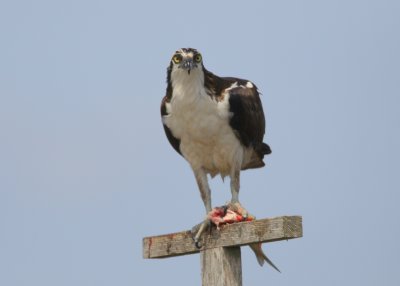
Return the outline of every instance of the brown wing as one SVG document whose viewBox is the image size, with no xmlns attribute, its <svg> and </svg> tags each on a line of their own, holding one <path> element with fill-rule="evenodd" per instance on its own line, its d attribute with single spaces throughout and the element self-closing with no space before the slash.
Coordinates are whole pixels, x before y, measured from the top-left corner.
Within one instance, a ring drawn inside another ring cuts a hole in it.
<svg viewBox="0 0 400 286">
<path fill-rule="evenodd" d="M 238 81 L 239 86 L 229 90 L 230 98 L 229 96 L 230 112 L 232 113 L 232 117 L 230 120 L 230 126 L 234 129 L 237 136 L 243 145 L 247 147 L 253 147 L 256 152 L 260 157 L 262 159 L 264 155 L 272 153 L 270 147 L 266 144 L 262 142 L 265 131 L 265 119 L 262 104 L 256 86 L 253 84 L 251 88 L 246 86 L 247 81 L 239 80 Z"/>
<path fill-rule="evenodd" d="M 163 123 L 164 130 L 168 140 L 173 148 L 181 155 L 182 155 L 180 151 L 180 140 L 173 136 L 172 133 L 168 127 Z M 166 96 L 165 96 L 162 101 L 161 104 L 161 116 L 169 115 L 168 114 L 166 110 L 166 103 L 169 102 L 169 98 Z"/>
</svg>

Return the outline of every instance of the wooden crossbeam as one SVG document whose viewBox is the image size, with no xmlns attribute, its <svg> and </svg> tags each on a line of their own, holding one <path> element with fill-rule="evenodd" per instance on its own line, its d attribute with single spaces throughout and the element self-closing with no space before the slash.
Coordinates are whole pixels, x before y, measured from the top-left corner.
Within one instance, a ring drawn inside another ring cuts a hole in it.
<svg viewBox="0 0 400 286">
<path fill-rule="evenodd" d="M 246 222 L 236 223 L 222 226 L 220 230 L 212 227 L 211 231 L 203 234 L 201 243 L 202 247 L 200 250 L 196 248 L 190 231 L 185 231 L 162 235 L 143 238 L 143 258 L 164 258 L 183 255 L 187 255 L 214 248 L 227 247 L 236 247 L 253 243 L 262 242 L 268 242 L 292 239 L 302 237 L 302 216 L 280 216 L 282 217 L 269 218 Z"/>
</svg>

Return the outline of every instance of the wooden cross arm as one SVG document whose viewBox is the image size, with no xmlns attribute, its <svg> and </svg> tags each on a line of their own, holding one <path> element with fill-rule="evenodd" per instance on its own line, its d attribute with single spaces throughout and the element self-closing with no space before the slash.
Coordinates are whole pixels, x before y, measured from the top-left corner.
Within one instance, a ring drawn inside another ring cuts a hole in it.
<svg viewBox="0 0 400 286">
<path fill-rule="evenodd" d="M 201 244 L 203 245 L 200 250 L 196 248 L 190 231 L 186 231 L 163 235 L 148 237 L 143 238 L 143 258 L 162 258 L 192 254 L 203 250 L 220 247 L 229 247 L 246 245 L 259 242 L 270 242 L 274 241 L 285 240 L 302 237 L 302 216 L 282 216 L 280 217 L 262 219 L 249 222 L 245 222 L 223 225 L 219 231 L 214 226 L 211 231 L 203 233 Z"/>
</svg>

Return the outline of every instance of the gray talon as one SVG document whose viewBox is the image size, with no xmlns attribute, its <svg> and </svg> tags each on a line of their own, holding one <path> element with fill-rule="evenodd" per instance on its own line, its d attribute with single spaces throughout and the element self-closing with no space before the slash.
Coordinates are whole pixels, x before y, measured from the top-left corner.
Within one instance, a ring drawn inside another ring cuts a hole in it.
<svg viewBox="0 0 400 286">
<path fill-rule="evenodd" d="M 200 242 L 200 238 L 206 227 L 210 225 L 210 221 L 207 217 L 202 223 L 192 228 L 192 235 L 194 235 L 193 239 L 195 243 L 196 248 L 200 249 L 202 246 Z"/>
<path fill-rule="evenodd" d="M 197 249 L 201 249 L 202 246 L 200 241 L 195 241 L 195 245 Z"/>
</svg>

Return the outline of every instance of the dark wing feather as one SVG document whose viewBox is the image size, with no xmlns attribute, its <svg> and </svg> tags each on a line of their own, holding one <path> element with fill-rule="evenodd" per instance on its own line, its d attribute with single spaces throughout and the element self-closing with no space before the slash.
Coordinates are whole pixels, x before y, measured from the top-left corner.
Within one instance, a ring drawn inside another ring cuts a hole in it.
<svg viewBox="0 0 400 286">
<path fill-rule="evenodd" d="M 170 129 L 163 123 L 164 130 L 169 142 L 170 142 L 171 146 L 181 155 L 182 155 L 180 151 L 180 140 L 173 136 L 173 135 Z M 166 96 L 165 96 L 162 101 L 161 104 L 161 115 L 163 119 L 163 116 L 168 115 L 166 109 L 166 104 L 169 100 L 170 99 Z"/>
<path fill-rule="evenodd" d="M 231 127 L 235 130 L 235 133 L 243 145 L 247 147 L 253 147 L 254 149 L 261 159 L 267 154 L 271 153 L 270 147 L 266 144 L 262 142 L 265 131 L 265 119 L 262 105 L 259 94 L 255 85 L 251 88 L 245 86 L 247 81 L 238 80 L 239 86 L 229 90 L 229 96 L 230 111 L 232 115 L 230 122 Z"/>
</svg>

